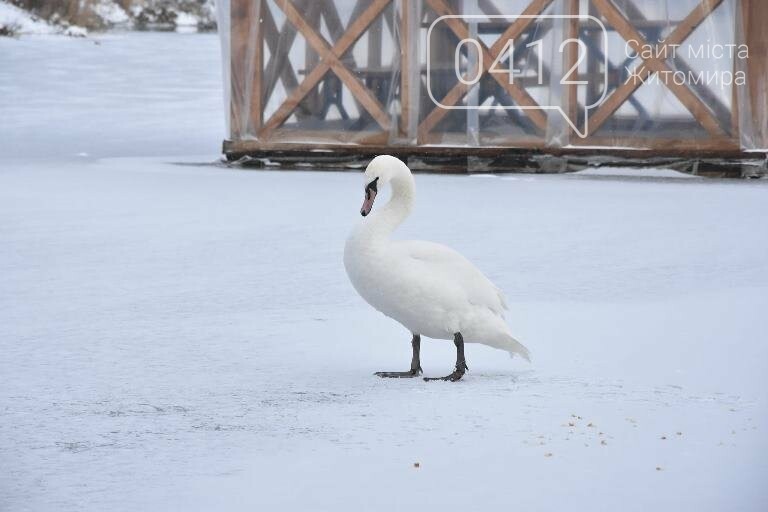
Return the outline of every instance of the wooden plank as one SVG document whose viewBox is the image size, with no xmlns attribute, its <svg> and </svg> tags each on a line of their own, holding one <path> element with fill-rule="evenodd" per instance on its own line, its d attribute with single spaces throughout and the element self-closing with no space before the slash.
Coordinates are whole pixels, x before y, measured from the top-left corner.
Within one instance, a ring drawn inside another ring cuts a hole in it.
<svg viewBox="0 0 768 512">
<path fill-rule="evenodd" d="M 305 78 L 303 82 L 295 89 L 291 93 L 286 100 L 263 126 L 260 135 L 265 135 L 276 128 L 286 120 L 298 104 L 306 95 L 332 67 L 336 63 L 342 70 L 346 69 L 339 61 L 339 57 L 343 55 L 360 37 L 370 23 L 383 9 L 392 0 L 374 0 L 368 8 L 356 19 L 352 22 L 345 33 L 333 47 L 329 48 L 324 39 L 311 29 L 290 0 L 285 0 L 280 6 L 294 25 L 301 31 L 308 43 L 312 44 L 321 55 L 322 60 Z M 363 94 L 358 98 L 380 124 L 384 129 L 388 129 L 389 119 L 375 98 L 370 95 Z M 355 82 L 365 88 L 349 71 L 342 79 L 352 77 L 352 87 L 347 83 L 351 91 Z"/>
<path fill-rule="evenodd" d="M 562 148 L 547 147 L 541 139 L 527 138 L 518 148 L 502 144 L 479 147 L 467 147 L 461 143 L 463 138 L 455 141 L 455 145 L 445 144 L 451 140 L 439 136 L 448 134 L 430 134 L 435 144 L 418 146 L 391 144 L 384 132 L 335 132 L 333 136 L 348 137 L 348 143 L 306 142 L 311 141 L 321 141 L 328 138 L 327 131 L 299 131 L 278 129 L 274 141 L 245 140 L 224 142 L 224 150 L 228 157 L 236 158 L 240 156 L 273 150 L 295 152 L 300 155 L 316 151 L 321 154 L 375 155 L 385 153 L 407 156 L 433 155 L 438 157 L 457 156 L 467 156 L 496 157 L 519 154 L 550 155 L 580 155 L 587 158 L 597 156 L 619 156 L 646 160 L 650 158 L 681 157 L 694 159 L 719 158 L 758 160 L 767 156 L 765 152 L 746 152 L 739 149 L 738 142 L 732 139 L 717 140 L 717 144 L 709 145 L 715 139 L 699 140 L 668 139 L 663 141 L 650 138 L 632 138 L 622 139 L 630 146 L 619 148 L 607 146 L 597 151 L 584 140 L 574 147 Z M 612 138 L 599 138 L 602 143 L 611 144 Z M 652 149 L 647 149 L 653 145 L 657 146 Z"/>
<path fill-rule="evenodd" d="M 594 134 L 610 116 L 642 85 L 642 81 L 637 78 L 630 77 L 612 93 L 590 117 L 589 126 L 589 134 Z M 681 44 L 707 17 L 724 0 L 704 0 L 671 32 L 662 45 L 658 45 L 655 51 L 661 52 L 665 46 Z M 593 0 L 593 5 L 605 16 L 607 11 L 611 18 L 606 17 L 615 30 L 620 33 L 625 40 L 634 39 L 642 44 L 647 44 L 644 39 L 627 21 L 608 0 Z M 710 114 L 708 118 L 702 112 L 709 112 L 687 88 L 682 87 L 685 101 L 681 101 L 697 119 L 704 126 L 715 136 L 723 136 L 724 132 Z M 669 69 L 665 63 L 653 59 L 649 59 L 638 66 L 636 74 L 644 80 L 657 71 Z M 677 87 L 672 91 L 677 95 L 681 91 L 681 87 Z"/>
<path fill-rule="evenodd" d="M 533 18 L 517 18 L 497 40 L 490 49 L 481 41 L 479 41 L 483 57 L 482 73 L 486 73 L 505 45 L 508 39 L 516 39 L 535 19 Z M 528 93 L 517 84 L 509 82 L 498 73 L 490 74 L 504 89 L 519 106 L 532 107 L 539 106 Z M 432 130 L 450 110 L 437 105 L 422 122 L 419 127 L 418 131 L 421 137 Z M 440 103 L 445 106 L 451 106 L 458 102 L 470 88 L 459 81 L 445 96 Z M 461 40 L 470 37 L 467 25 L 456 18 L 448 18 L 444 21 Z M 533 0 L 521 14 L 533 16 L 540 14 L 553 0 Z M 540 109 L 524 109 L 523 112 L 542 130 L 546 130 L 546 117 Z M 440 16 L 450 15 L 454 14 L 444 0 L 426 0 L 427 4 Z"/>
<path fill-rule="evenodd" d="M 592 137 L 587 140 L 578 139 L 572 142 L 574 146 L 585 145 L 591 147 L 597 153 L 602 153 L 603 149 L 595 150 L 593 146 L 603 146 L 607 147 L 618 146 L 628 148 L 635 148 L 641 150 L 671 152 L 672 151 L 706 151 L 710 154 L 723 153 L 730 153 L 740 150 L 738 140 L 731 137 L 713 137 L 704 139 L 698 138 L 685 139 L 673 138 L 659 138 L 652 135 L 647 136 L 620 136 Z"/>
</svg>

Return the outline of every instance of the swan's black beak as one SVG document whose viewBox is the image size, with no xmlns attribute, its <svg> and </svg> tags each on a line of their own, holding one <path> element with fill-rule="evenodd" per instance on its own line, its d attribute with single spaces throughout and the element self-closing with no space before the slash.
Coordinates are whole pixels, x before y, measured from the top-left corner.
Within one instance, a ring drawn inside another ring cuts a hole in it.
<svg viewBox="0 0 768 512">
<path fill-rule="evenodd" d="M 365 188 L 365 198 L 362 206 L 360 212 L 363 217 L 367 216 L 370 212 L 373 206 L 375 198 L 377 194 L 377 182 L 379 178 L 378 177 L 371 181 Z"/>
</svg>

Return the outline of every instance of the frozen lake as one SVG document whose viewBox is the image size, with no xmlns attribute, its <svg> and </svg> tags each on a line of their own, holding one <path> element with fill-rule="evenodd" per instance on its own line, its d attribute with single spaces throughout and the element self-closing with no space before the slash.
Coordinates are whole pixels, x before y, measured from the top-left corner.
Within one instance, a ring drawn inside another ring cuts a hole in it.
<svg viewBox="0 0 768 512">
<path fill-rule="evenodd" d="M 108 35 L 86 40 L 55 38 L 0 39 L 0 335 L 0 511 L 245 510 L 398 510 L 409 506 L 427 510 L 767 510 L 768 460 L 768 237 L 768 182 L 588 175 L 476 177 L 418 175 L 416 210 L 399 235 L 449 244 L 475 262 L 507 295 L 513 332 L 533 351 L 530 365 L 484 346 L 467 346 L 468 374 L 458 384 L 374 378 L 374 370 L 405 370 L 410 360 L 410 336 L 403 328 L 369 308 L 349 285 L 341 261 L 345 237 L 358 220 L 363 183 L 355 173 L 244 171 L 199 164 L 215 161 L 223 132 L 217 40 L 214 35 L 142 34 Z M 453 367 L 453 345 L 424 339 L 421 358 L 426 375 L 443 375 Z"/>
<path fill-rule="evenodd" d="M 0 155 L 7 157 L 73 157 L 83 152 L 95 157 L 112 156 L 182 155 L 219 152 L 224 129 L 220 50 L 217 34 L 185 34 L 144 32 L 107 34 L 85 39 L 53 36 L 44 37 L 0 38 L 0 111 L 4 117 L 0 129 Z"/>
</svg>

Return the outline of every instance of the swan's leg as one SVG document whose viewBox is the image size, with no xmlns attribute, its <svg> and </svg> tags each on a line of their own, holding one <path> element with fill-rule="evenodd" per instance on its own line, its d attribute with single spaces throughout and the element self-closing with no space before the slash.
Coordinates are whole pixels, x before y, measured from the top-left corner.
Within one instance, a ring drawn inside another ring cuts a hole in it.
<svg viewBox="0 0 768 512">
<path fill-rule="evenodd" d="M 412 357 L 411 368 L 409 371 L 401 372 L 376 372 L 375 375 L 387 378 L 409 378 L 418 376 L 422 373 L 422 369 L 420 365 L 420 335 L 414 333 L 412 340 L 412 349 L 413 353 Z"/>
<path fill-rule="evenodd" d="M 457 381 L 461 379 L 468 368 L 465 360 L 464 351 L 464 343 L 463 336 L 458 332 L 454 334 L 454 341 L 457 351 L 457 357 L 455 369 L 450 375 L 444 377 L 432 378 L 424 378 L 425 381 L 433 381 L 437 380 L 448 381 Z"/>
</svg>

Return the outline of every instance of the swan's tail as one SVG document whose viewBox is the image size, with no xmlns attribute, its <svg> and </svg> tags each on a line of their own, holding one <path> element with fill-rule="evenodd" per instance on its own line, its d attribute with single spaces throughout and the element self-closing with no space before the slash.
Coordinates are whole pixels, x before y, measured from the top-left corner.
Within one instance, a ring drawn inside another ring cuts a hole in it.
<svg viewBox="0 0 768 512">
<path fill-rule="evenodd" d="M 509 352 L 511 357 L 518 355 L 522 357 L 529 362 L 531 361 L 529 350 L 520 342 L 510 335 L 504 335 L 499 341 L 499 348 L 500 348 Z"/>
</svg>

